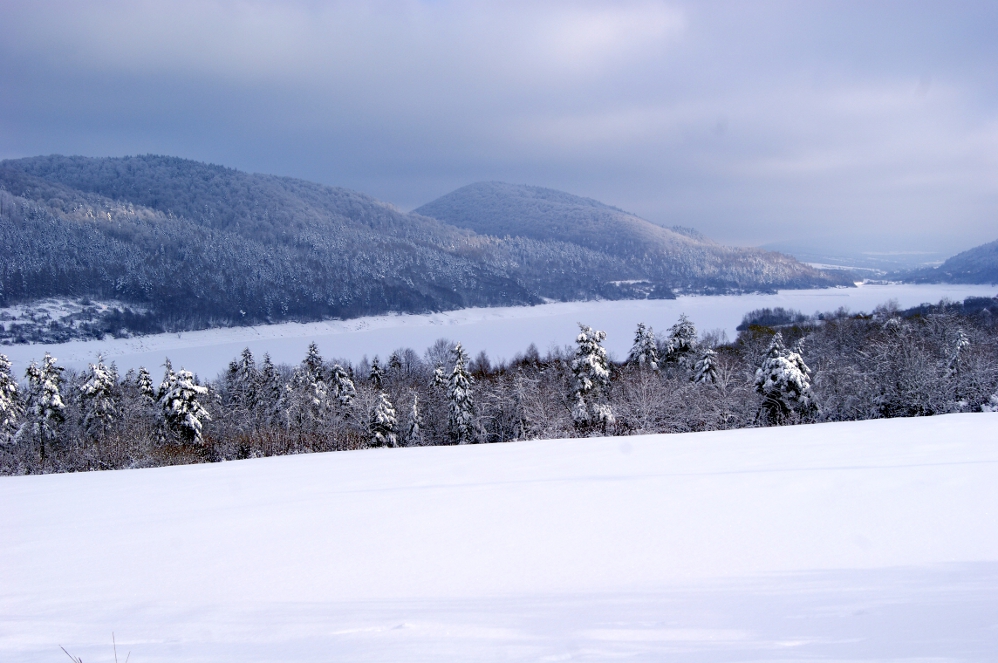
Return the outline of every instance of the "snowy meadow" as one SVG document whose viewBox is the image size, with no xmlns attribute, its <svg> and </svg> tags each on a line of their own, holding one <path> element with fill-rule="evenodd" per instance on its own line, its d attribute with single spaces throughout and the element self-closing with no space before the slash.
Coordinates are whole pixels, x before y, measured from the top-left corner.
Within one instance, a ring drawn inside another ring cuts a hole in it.
<svg viewBox="0 0 998 663">
<path fill-rule="evenodd" d="M 343 660 L 356 661 L 690 661 L 986 661 L 998 648 L 998 414 L 971 414 L 686 434 L 538 441 L 518 444 L 386 449 L 139 470 L 1 478 L 0 488 L 0 659 L 12 663 L 64 660 L 59 644 L 85 661 L 111 661 L 111 631 L 117 636 L 119 660 L 147 663 Z"/>
</svg>

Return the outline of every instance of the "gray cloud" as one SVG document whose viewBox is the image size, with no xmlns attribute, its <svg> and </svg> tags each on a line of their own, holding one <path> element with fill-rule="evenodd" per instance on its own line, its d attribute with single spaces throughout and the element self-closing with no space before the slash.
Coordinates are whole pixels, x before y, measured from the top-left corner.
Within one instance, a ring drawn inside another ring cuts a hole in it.
<svg viewBox="0 0 998 663">
<path fill-rule="evenodd" d="M 875 248 L 957 250 L 998 237 L 998 91 L 996 83 L 998 12 L 991 3 L 561 3 L 437 2 L 356 3 L 203 2 L 8 2 L 0 6 L 0 157 L 53 153 L 100 155 L 165 153 L 347 186 L 410 208 L 473 180 L 494 179 L 551 186 L 604 200 L 661 223 L 692 225 L 721 241 L 754 245 L 777 240 L 868 243 Z"/>
</svg>

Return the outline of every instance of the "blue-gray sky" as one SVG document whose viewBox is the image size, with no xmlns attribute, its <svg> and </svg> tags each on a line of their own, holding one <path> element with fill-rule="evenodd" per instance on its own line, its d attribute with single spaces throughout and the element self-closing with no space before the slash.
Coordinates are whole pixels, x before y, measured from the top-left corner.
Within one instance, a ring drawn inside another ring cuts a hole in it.
<svg viewBox="0 0 998 663">
<path fill-rule="evenodd" d="M 474 180 L 499 180 L 553 187 L 615 204 L 660 224 L 693 226 L 719 241 L 751 246 L 780 240 L 825 245 L 835 242 L 881 250 L 939 250 L 951 253 L 998 237 L 998 2 L 512 2 L 124 1 L 59 2 L 6 0 L 0 4 L 0 158 L 56 153 L 107 156 L 146 153 L 167 154 L 353 188 L 409 209 Z"/>
</svg>

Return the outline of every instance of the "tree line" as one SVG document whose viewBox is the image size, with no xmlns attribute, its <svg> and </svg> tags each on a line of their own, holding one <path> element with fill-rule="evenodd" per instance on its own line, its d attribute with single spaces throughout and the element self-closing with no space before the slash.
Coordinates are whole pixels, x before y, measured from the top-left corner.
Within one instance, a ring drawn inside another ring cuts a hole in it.
<svg viewBox="0 0 998 663">
<path fill-rule="evenodd" d="M 119 376 L 115 366 L 100 359 L 82 372 L 65 371 L 51 355 L 28 367 L 22 383 L 12 374 L 9 360 L 0 354 L 0 474 L 21 474 L 153 466 L 347 449 L 502 442 L 562 437 L 669 433 L 977 411 L 998 410 L 998 299 L 973 304 L 944 302 L 903 312 L 891 302 L 869 314 L 831 313 L 809 317 L 794 311 L 755 311 L 732 343 L 714 333 L 701 334 L 685 315 L 660 335 L 644 323 L 637 326 L 631 351 L 622 361 L 612 361 L 604 347 L 605 333 L 582 324 L 573 344 L 541 355 L 534 346 L 510 360 L 493 364 L 484 352 L 472 359 L 461 344 L 441 339 L 421 355 L 409 348 L 355 363 L 324 359 L 313 342 L 298 366 L 275 365 L 266 354 L 259 360 L 246 348 L 218 378 L 206 382 L 166 361 L 158 384 L 144 367 Z"/>
</svg>

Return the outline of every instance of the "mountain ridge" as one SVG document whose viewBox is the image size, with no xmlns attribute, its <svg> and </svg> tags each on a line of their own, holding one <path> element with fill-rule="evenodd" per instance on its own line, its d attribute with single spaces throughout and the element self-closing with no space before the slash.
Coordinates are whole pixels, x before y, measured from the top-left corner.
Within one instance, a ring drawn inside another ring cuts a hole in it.
<svg viewBox="0 0 998 663">
<path fill-rule="evenodd" d="M 0 161 L 0 306 L 47 297 L 98 297 L 131 303 L 149 312 L 151 324 L 166 330 L 293 320 L 354 317 L 387 312 L 423 312 L 472 306 L 529 305 L 551 300 L 672 296 L 675 290 L 707 292 L 838 285 L 841 280 L 776 254 L 758 253 L 723 273 L 715 267 L 724 252 L 715 245 L 663 229 L 683 251 L 671 257 L 639 250 L 633 233 L 611 250 L 597 242 L 581 242 L 569 232 L 541 237 L 485 234 L 419 213 L 407 213 L 362 193 L 287 177 L 259 174 L 173 157 L 150 155 L 116 158 L 52 156 Z M 628 214 L 589 198 L 584 207 L 615 216 Z M 556 191 L 568 203 L 577 207 L 579 198 Z M 667 269 L 655 263 L 682 257 Z"/>
</svg>

